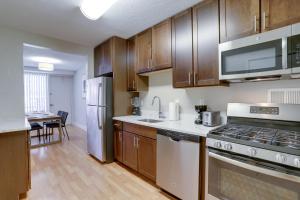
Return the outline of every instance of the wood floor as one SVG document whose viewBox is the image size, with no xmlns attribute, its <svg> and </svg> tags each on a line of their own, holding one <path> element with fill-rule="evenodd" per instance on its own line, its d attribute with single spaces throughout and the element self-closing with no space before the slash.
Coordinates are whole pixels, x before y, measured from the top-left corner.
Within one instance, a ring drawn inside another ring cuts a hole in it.
<svg viewBox="0 0 300 200">
<path fill-rule="evenodd" d="M 151 184 L 130 172 L 126 169 L 115 163 L 103 165 L 89 156 L 86 149 L 86 133 L 80 129 L 69 126 L 70 142 L 66 138 L 62 144 L 58 144 L 31 150 L 32 184 L 32 189 L 28 192 L 27 200 L 130 200 L 141 199 L 145 200 L 166 199 L 172 199 Z"/>
</svg>

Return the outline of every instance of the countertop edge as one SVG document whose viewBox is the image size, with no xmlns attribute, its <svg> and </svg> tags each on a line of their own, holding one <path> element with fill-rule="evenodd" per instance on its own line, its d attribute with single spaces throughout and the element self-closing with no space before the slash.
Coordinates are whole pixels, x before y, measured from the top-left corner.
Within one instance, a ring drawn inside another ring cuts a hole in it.
<svg viewBox="0 0 300 200">
<path fill-rule="evenodd" d="M 27 131 L 31 129 L 30 123 L 28 122 L 27 118 L 23 118 L 25 119 L 7 120 L 2 120 L 2 121 L 0 125 L 0 134 L 2 134 L 14 132 Z M 5 124 L 4 127 L 1 124 Z"/>
</svg>

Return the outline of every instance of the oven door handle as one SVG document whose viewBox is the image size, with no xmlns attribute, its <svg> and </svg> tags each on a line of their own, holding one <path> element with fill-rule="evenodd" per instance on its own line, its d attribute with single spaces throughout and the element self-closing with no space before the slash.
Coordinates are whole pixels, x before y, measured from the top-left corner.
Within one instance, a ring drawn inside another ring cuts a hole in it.
<svg viewBox="0 0 300 200">
<path fill-rule="evenodd" d="M 209 157 L 215 158 L 216 159 L 227 163 L 239 167 L 259 173 L 260 173 L 272 176 L 277 178 L 284 179 L 286 180 L 295 182 L 300 183 L 300 177 L 295 176 L 287 174 L 286 174 L 272 170 L 259 167 L 245 163 L 229 158 L 219 155 L 215 153 L 209 152 Z"/>
</svg>

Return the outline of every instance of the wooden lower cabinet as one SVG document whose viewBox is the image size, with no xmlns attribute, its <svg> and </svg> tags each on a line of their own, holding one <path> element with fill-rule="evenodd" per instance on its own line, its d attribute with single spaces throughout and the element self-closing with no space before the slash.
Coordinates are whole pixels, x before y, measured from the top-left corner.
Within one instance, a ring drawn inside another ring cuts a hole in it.
<svg viewBox="0 0 300 200">
<path fill-rule="evenodd" d="M 118 122 L 114 122 L 114 157 L 116 161 L 122 162 L 123 160 L 123 138 L 122 127 L 122 123 Z"/>
<path fill-rule="evenodd" d="M 142 175 L 156 182 L 156 129 L 151 128 L 128 123 L 123 123 L 123 131 L 117 131 L 115 125 L 115 136 L 119 137 L 119 133 L 121 132 L 122 138 L 122 144 L 119 144 L 121 140 L 115 139 L 115 159 L 121 162 L 128 167 L 138 172 Z M 123 160 L 119 159 L 120 146 L 122 146 L 122 159 Z"/>
<path fill-rule="evenodd" d="M 156 140 L 140 136 L 139 135 L 137 139 L 138 155 L 138 172 L 152 180 L 156 181 Z"/>
<path fill-rule="evenodd" d="M 125 131 L 123 131 L 123 163 L 127 166 L 135 170 L 138 170 L 138 152 L 136 146 L 136 135 Z"/>
<path fill-rule="evenodd" d="M 0 136 L 0 154 L 1 158 L 0 171 L 0 199 L 10 200 L 14 200 L 19 199 L 19 195 L 25 194 L 30 188 L 30 150 L 29 135 L 27 131 L 19 131 L 21 132 L 2 133 Z"/>
</svg>

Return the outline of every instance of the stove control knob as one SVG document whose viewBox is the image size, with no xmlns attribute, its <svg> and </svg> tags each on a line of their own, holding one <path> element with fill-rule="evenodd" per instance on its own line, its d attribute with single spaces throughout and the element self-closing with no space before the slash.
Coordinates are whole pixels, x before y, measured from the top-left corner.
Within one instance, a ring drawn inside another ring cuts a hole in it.
<svg viewBox="0 0 300 200">
<path fill-rule="evenodd" d="M 281 154 L 277 154 L 276 156 L 276 160 L 280 163 L 285 163 L 287 159 L 287 157 L 286 156 Z"/>
<path fill-rule="evenodd" d="M 230 151 L 232 150 L 232 145 L 229 143 L 228 143 L 224 145 L 224 149 Z"/>
<path fill-rule="evenodd" d="M 300 168 L 300 158 L 295 158 L 294 161 L 295 168 L 296 167 Z"/>
<path fill-rule="evenodd" d="M 248 154 L 252 157 L 254 157 L 257 153 L 256 149 L 253 148 L 249 148 L 248 150 Z"/>
<path fill-rule="evenodd" d="M 221 142 L 215 142 L 214 145 L 215 148 L 222 148 L 222 146 Z"/>
</svg>

